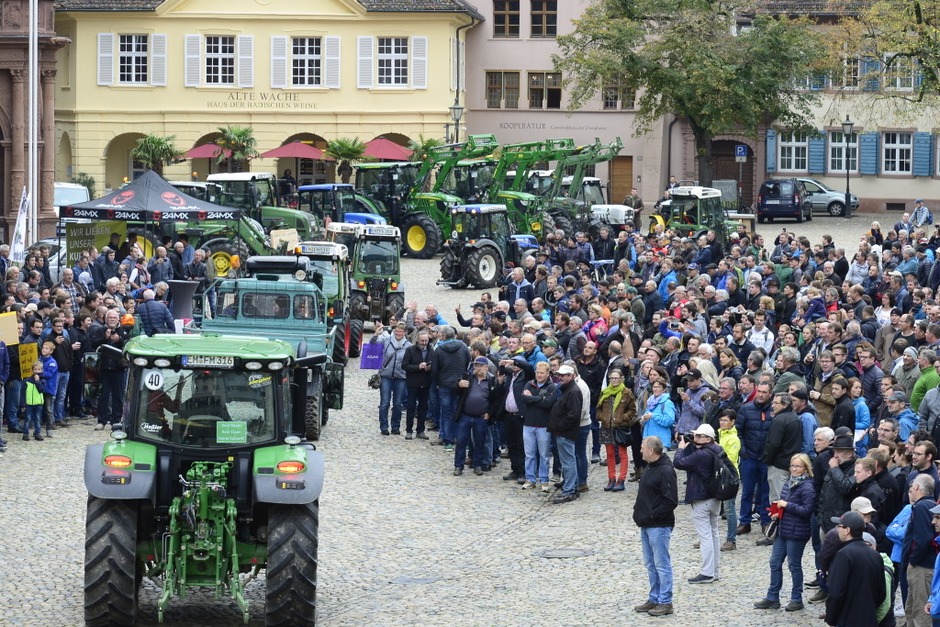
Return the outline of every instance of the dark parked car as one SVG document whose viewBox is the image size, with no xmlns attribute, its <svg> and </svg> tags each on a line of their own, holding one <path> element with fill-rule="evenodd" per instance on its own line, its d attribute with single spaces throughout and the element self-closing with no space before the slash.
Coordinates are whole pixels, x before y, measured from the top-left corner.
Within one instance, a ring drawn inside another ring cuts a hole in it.
<svg viewBox="0 0 940 627">
<path fill-rule="evenodd" d="M 802 182 L 794 178 L 786 179 L 769 179 L 762 184 L 759 191 L 757 205 L 757 216 L 758 222 L 773 221 L 774 218 L 795 218 L 798 223 L 812 220 L 812 202 L 811 198 Z"/>
</svg>

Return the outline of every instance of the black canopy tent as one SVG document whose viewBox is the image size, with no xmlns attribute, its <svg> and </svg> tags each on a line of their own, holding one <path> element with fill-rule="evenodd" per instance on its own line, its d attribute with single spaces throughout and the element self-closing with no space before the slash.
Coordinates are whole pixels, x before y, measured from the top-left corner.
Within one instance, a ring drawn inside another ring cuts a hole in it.
<svg viewBox="0 0 940 627">
<path fill-rule="evenodd" d="M 117 220 L 144 223 L 150 222 L 219 220 L 238 221 L 242 214 L 240 209 L 225 207 L 195 198 L 179 191 L 151 169 L 132 182 L 102 197 L 78 204 L 59 207 L 59 219 Z"/>
</svg>

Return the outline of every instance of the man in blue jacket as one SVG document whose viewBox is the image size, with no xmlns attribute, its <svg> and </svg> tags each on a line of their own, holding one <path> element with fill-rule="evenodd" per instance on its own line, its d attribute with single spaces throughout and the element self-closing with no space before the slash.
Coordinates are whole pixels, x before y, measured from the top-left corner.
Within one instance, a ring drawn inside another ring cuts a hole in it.
<svg viewBox="0 0 940 627">
<path fill-rule="evenodd" d="M 762 529 L 770 523 L 769 511 L 769 490 L 767 464 L 763 462 L 765 446 L 773 417 L 773 409 L 771 403 L 771 386 L 765 382 L 757 385 L 754 401 L 745 404 L 740 408 L 737 423 L 740 439 L 742 443 L 740 470 L 742 486 L 742 496 L 738 530 L 737 535 L 751 533 L 751 517 L 754 510 L 760 514 Z"/>
<path fill-rule="evenodd" d="M 936 553 L 932 545 L 935 535 L 933 527 L 931 510 L 936 504 L 934 500 L 934 478 L 925 473 L 921 473 L 914 478 L 909 487 L 909 500 L 913 504 L 910 518 L 902 547 L 902 562 L 907 564 L 908 597 L 905 607 L 906 622 L 909 627 L 931 627 L 932 620 L 925 610 L 930 591 Z"/>
</svg>

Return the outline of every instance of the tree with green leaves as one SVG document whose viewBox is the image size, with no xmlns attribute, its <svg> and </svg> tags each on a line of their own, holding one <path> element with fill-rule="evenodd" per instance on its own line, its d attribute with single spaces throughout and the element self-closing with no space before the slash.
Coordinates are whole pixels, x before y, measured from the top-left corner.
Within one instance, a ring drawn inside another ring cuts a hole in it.
<svg viewBox="0 0 940 627">
<path fill-rule="evenodd" d="M 338 138 L 328 142 L 326 150 L 324 151 L 325 155 L 332 158 L 338 163 L 337 172 L 343 183 L 349 183 L 351 177 L 354 172 L 350 162 L 357 162 L 367 160 L 365 156 L 366 146 L 357 137 L 352 139 L 346 138 Z"/>
<path fill-rule="evenodd" d="M 756 137 L 761 126 L 774 123 L 794 132 L 812 129 L 810 113 L 817 96 L 798 88 L 798 83 L 828 64 L 829 53 L 820 35 L 808 22 L 772 16 L 756 15 L 749 28 L 737 29 L 739 14 L 734 6 L 707 0 L 595 0 L 575 23 L 574 32 L 557 38 L 561 53 L 553 57 L 556 70 L 562 71 L 564 86 L 569 90 L 570 106 L 575 110 L 611 88 L 636 94 L 636 134 L 648 133 L 665 116 L 674 115 L 688 123 L 694 137 L 700 185 L 710 185 L 713 178 L 712 140 L 717 135 L 734 132 Z"/>
<path fill-rule="evenodd" d="M 411 157 L 411 161 L 424 161 L 428 156 L 432 148 L 443 145 L 443 141 L 436 138 L 425 138 L 422 133 L 417 140 L 411 140 L 408 147 L 413 153 Z"/>
<path fill-rule="evenodd" d="M 160 136 L 152 134 L 137 140 L 137 144 L 131 153 L 133 159 L 142 163 L 145 168 L 152 170 L 163 177 L 165 165 L 181 158 L 184 153 L 175 146 L 175 136 Z"/>
<path fill-rule="evenodd" d="M 218 158 L 218 164 L 228 162 L 228 172 L 240 172 L 246 169 L 249 161 L 259 156 L 256 146 L 257 142 L 253 135 L 253 128 L 229 125 L 225 127 L 219 127 L 220 137 L 214 141 L 222 150 Z"/>
</svg>

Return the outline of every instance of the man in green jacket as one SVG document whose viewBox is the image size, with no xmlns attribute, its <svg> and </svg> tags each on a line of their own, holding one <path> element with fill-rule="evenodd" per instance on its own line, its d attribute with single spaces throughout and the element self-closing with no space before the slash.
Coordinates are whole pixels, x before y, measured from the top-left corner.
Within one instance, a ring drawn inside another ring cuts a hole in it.
<svg viewBox="0 0 940 627">
<path fill-rule="evenodd" d="M 937 358 L 937 352 L 928 348 L 920 351 L 918 358 L 918 366 L 920 367 L 921 373 L 914 386 L 911 396 L 911 406 L 915 413 L 918 411 L 921 402 L 927 392 L 940 384 L 940 374 L 938 374 L 935 365 Z"/>
</svg>

